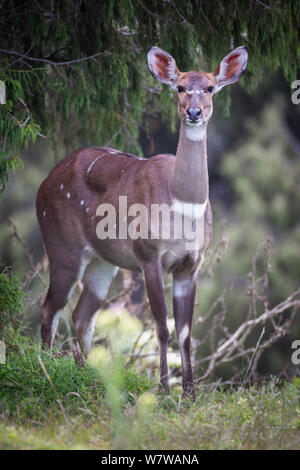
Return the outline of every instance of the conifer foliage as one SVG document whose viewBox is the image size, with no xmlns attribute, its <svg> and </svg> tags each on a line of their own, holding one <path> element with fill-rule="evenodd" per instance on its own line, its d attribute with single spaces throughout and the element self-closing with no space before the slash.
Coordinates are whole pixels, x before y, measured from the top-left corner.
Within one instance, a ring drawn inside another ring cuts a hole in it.
<svg viewBox="0 0 300 470">
<path fill-rule="evenodd" d="M 155 83 L 146 68 L 145 53 L 150 44 L 160 46 L 172 54 L 181 70 L 201 69 L 213 70 L 224 55 L 232 48 L 243 44 L 248 46 L 250 57 L 247 76 L 243 80 L 243 85 L 251 89 L 262 79 L 265 67 L 274 70 L 281 67 L 290 84 L 295 78 L 300 56 L 299 33 L 299 3 L 294 1 L 272 0 L 227 1 L 195 0 L 110 0 L 105 2 L 89 0 L 29 0 L 21 2 L 14 0 L 1 0 L 0 7 L 0 78 L 6 85 L 6 104 L 0 106 L 0 192 L 5 189 L 11 171 L 21 167 L 19 152 L 31 142 L 46 137 L 55 143 L 63 142 L 69 150 L 81 145 L 112 145 L 125 150 L 139 153 L 138 135 L 141 125 L 147 130 L 151 119 L 163 109 L 162 118 L 167 117 L 171 128 L 176 123 L 176 107 L 170 98 L 170 91 Z M 226 110 L 229 104 L 229 91 L 224 89 L 219 100 Z"/>
</svg>

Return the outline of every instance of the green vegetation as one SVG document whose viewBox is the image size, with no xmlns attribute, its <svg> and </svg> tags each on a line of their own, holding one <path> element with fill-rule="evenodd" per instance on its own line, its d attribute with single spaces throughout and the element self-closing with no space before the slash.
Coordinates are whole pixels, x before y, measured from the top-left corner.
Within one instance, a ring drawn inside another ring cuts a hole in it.
<svg viewBox="0 0 300 470">
<path fill-rule="evenodd" d="M 120 390 L 122 397 L 122 405 L 116 417 L 111 406 L 111 396 L 104 388 L 96 369 L 88 365 L 84 370 L 75 365 L 71 357 L 50 356 L 47 352 L 42 352 L 33 346 L 9 353 L 7 364 L 0 367 L 0 449 L 9 449 L 193 449 L 300 449 L 300 410 L 299 406 L 300 390 L 299 378 L 292 383 L 277 383 L 274 378 L 270 383 L 258 385 L 245 389 L 221 388 L 202 385 L 197 387 L 197 399 L 194 404 L 181 399 L 181 390 L 174 388 L 170 397 L 160 396 L 150 379 L 132 369 L 118 369 L 124 382 Z"/>
<path fill-rule="evenodd" d="M 290 85 L 297 76 L 300 53 L 299 2 L 276 0 L 243 2 L 222 0 L 152 1 L 111 0 L 107 2 L 26 1 L 4 0 L 0 6 L 0 79 L 6 83 L 6 104 L 0 106 L 0 194 L 5 193 L 0 210 L 1 225 L 0 236 L 0 338 L 7 348 L 7 363 L 0 365 L 0 449 L 300 449 L 299 369 L 291 363 L 291 346 L 293 339 L 299 339 L 300 327 L 296 304 L 243 337 L 239 353 L 232 361 L 220 363 L 204 381 L 197 385 L 197 401 L 193 403 L 183 400 L 179 385 L 178 352 L 173 323 L 170 340 L 173 356 L 170 373 L 174 383 L 170 397 L 162 396 L 157 384 L 157 342 L 152 334 L 153 322 L 145 315 L 145 334 L 150 336 L 149 345 L 144 347 L 137 343 L 134 351 L 149 354 L 150 359 L 129 360 L 134 335 L 142 329 L 131 316 L 109 310 L 97 320 L 96 345 L 84 370 L 76 365 L 71 353 L 72 335 L 70 313 L 76 302 L 76 291 L 62 317 L 53 353 L 41 351 L 39 343 L 40 307 L 48 286 L 48 268 L 39 233 L 33 202 L 39 185 L 56 163 L 70 151 L 82 146 L 105 145 L 147 156 L 154 153 L 177 151 L 177 114 L 175 93 L 155 82 L 147 71 L 146 50 L 149 45 L 161 46 L 176 58 L 179 70 L 196 69 L 213 70 L 230 48 L 245 44 L 249 49 L 249 67 L 239 85 L 224 88 L 215 99 L 215 111 L 208 130 L 211 198 L 214 216 L 214 239 L 210 250 L 216 262 L 210 267 L 208 254 L 198 286 L 194 320 L 196 379 L 205 372 L 204 360 L 247 319 L 254 319 L 286 299 L 299 288 L 300 269 L 298 208 L 300 199 L 299 132 L 300 107 L 291 103 Z M 247 367 L 264 326 L 265 349 L 254 353 L 254 369 L 246 376 Z M 218 238 L 222 218 L 228 219 L 219 246 Z M 233 101 L 230 120 L 223 119 L 230 107 L 230 96 Z M 171 318 L 171 297 L 168 289 L 167 298 Z M 250 382 L 239 388 L 244 377 Z M 219 385 L 234 380 L 237 385 Z M 121 289 L 121 275 L 116 288 Z M 250 294 L 254 285 L 256 297 Z"/>
<path fill-rule="evenodd" d="M 24 311 L 23 303 L 25 296 L 19 280 L 16 275 L 13 275 L 11 271 L 6 268 L 0 273 L 0 340 L 4 341 L 11 346 L 16 345 L 17 339 L 22 327 L 21 317 Z"/>
<path fill-rule="evenodd" d="M 22 311 L 23 307 L 22 302 L 23 292 L 20 283 L 15 275 L 13 275 L 6 269 L 0 273 L 0 311 L 2 315 L 5 311 L 9 314 Z M 1 324 L 0 329 L 4 328 L 5 322 L 1 314 Z"/>
<path fill-rule="evenodd" d="M 141 325 L 138 320 L 125 314 L 125 318 L 112 315 L 107 311 L 99 320 L 97 328 L 109 337 L 107 348 L 99 345 L 94 348 L 84 368 L 77 366 L 70 351 L 55 348 L 52 353 L 41 350 L 40 346 L 26 336 L 26 329 L 16 313 L 10 317 L 12 325 L 18 325 L 14 332 L 14 343 L 8 341 L 6 363 L 0 365 L 0 449 L 230 449 L 281 449 L 300 448 L 299 430 L 300 426 L 300 380 L 296 377 L 292 383 L 284 382 L 279 383 L 275 378 L 268 382 L 246 388 L 228 387 L 202 384 L 197 386 L 197 398 L 195 404 L 181 397 L 182 389 L 177 385 L 173 386 L 170 397 L 162 394 L 156 381 L 145 372 L 125 363 L 126 353 L 136 341 L 134 333 L 139 334 Z M 2 339 L 12 339 L 12 326 L 5 333 L 2 329 Z"/>
<path fill-rule="evenodd" d="M 163 110 L 163 118 L 168 120 L 173 131 L 176 120 L 176 108 L 170 99 L 170 90 L 154 83 L 146 68 L 145 52 L 150 45 L 159 45 L 178 58 L 178 67 L 182 70 L 201 68 L 211 72 L 231 48 L 244 44 L 248 46 L 251 59 L 243 83 L 250 90 L 263 79 L 266 66 L 269 70 L 282 69 L 287 80 L 294 81 L 300 57 L 298 2 L 269 0 L 267 6 L 262 2 L 219 1 L 217 6 L 212 1 L 188 0 L 183 2 L 115 0 L 107 2 L 59 1 L 30 2 L 22 3 L 12 0 L 2 2 L 0 20 L 0 77 L 7 85 L 7 104 L 1 107 L 0 132 L 4 139 L 0 147 L 0 190 L 5 188 L 11 170 L 16 169 L 20 162 L 14 156 L 29 142 L 34 142 L 37 137 L 47 135 L 56 146 L 57 160 L 64 154 L 60 151 L 62 140 L 68 151 L 83 145 L 112 143 L 118 148 L 136 152 L 142 152 L 138 141 L 140 122 L 147 131 L 152 118 Z M 229 89 L 224 89 L 218 101 L 226 112 L 229 108 Z"/>
<path fill-rule="evenodd" d="M 267 382 L 246 387 L 239 387 L 202 384 L 197 386 L 197 397 L 194 403 L 182 398 L 182 389 L 176 385 L 172 387 L 170 397 L 161 392 L 156 381 L 145 373 L 125 365 L 124 352 L 128 347 L 128 341 L 120 341 L 121 325 L 115 321 L 105 324 L 110 332 L 110 345 L 109 352 L 102 346 L 95 346 L 84 369 L 76 365 L 70 353 L 56 349 L 51 353 L 43 350 L 24 335 L 24 329 L 15 335 L 15 345 L 9 345 L 6 364 L 0 365 L 0 449 L 300 449 L 300 378 L 295 378 L 291 383 L 273 378 Z M 134 319 L 131 329 L 137 326 Z"/>
</svg>

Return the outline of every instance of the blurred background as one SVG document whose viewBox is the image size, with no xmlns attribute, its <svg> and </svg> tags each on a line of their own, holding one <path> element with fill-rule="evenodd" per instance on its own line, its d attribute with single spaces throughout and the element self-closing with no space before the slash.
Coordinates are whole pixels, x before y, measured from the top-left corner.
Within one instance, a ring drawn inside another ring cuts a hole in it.
<svg viewBox="0 0 300 470">
<path fill-rule="evenodd" d="M 297 77 L 299 50 L 299 8 L 296 2 L 213 2 L 105 2 L 68 2 L 65 12 L 61 2 L 26 2 L 12 11 L 4 0 L 1 5 L 3 26 L 0 54 L 0 77 L 7 85 L 7 105 L 1 106 L 2 160 L 15 161 L 19 169 L 14 173 L 2 165 L 3 191 L 0 204 L 0 267 L 8 266 L 20 279 L 25 291 L 26 321 L 30 335 L 39 338 L 39 309 L 47 288 L 47 262 L 35 213 L 35 197 L 39 186 L 49 172 L 68 152 L 83 146 L 110 146 L 148 158 L 158 153 L 176 153 L 179 126 L 175 93 L 165 89 L 152 79 L 146 68 L 146 45 L 157 45 L 172 53 L 180 70 L 189 70 L 196 67 L 211 71 L 231 48 L 246 44 L 249 48 L 249 68 L 241 82 L 223 90 L 215 97 L 215 110 L 208 127 L 208 153 L 211 201 L 214 218 L 214 237 L 199 279 L 194 321 L 195 355 L 199 376 L 206 371 L 200 358 L 207 357 L 245 321 L 254 318 L 282 303 L 299 288 L 300 270 L 300 227 L 299 218 L 300 196 L 300 106 L 292 102 L 292 83 Z M 252 373 L 257 379 L 272 375 L 295 376 L 298 368 L 291 363 L 292 341 L 300 338 L 300 318 L 293 306 L 277 313 L 276 318 L 253 328 L 243 343 L 252 353 L 265 325 L 264 343 Z M 231 379 L 243 360 L 240 347 L 236 357 L 215 369 L 214 376 L 225 381 Z M 59 331 L 64 338 L 72 335 L 69 305 Z M 63 66 L 54 64 L 101 53 L 102 55 L 77 63 Z M 122 273 L 115 286 L 115 294 L 122 289 L 128 275 Z M 130 300 L 141 305 L 143 293 L 138 277 L 132 281 L 140 290 L 140 298 Z M 134 313 L 143 318 L 143 309 L 137 308 Z M 201 341 L 213 330 L 208 343 Z M 174 377 L 179 372 L 174 362 Z M 33 60 L 44 57 L 45 63 Z"/>
</svg>

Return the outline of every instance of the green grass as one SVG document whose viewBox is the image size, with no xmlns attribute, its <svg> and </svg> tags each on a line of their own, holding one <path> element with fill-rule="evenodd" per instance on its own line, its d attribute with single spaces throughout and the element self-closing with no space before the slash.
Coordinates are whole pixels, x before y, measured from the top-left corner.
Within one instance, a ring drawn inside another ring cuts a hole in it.
<svg viewBox="0 0 300 470">
<path fill-rule="evenodd" d="M 0 367 L 0 449 L 217 449 L 300 449 L 300 380 L 296 378 L 293 383 L 277 384 L 275 380 L 269 383 L 240 390 L 229 388 L 214 388 L 204 385 L 198 386 L 196 403 L 188 403 L 181 398 L 181 389 L 174 389 L 170 397 L 160 396 L 155 384 L 143 373 L 111 363 L 108 367 L 114 372 L 108 377 L 119 377 L 114 382 L 115 388 L 110 386 L 102 372 L 89 365 L 84 370 L 76 366 L 72 357 L 42 352 L 36 346 L 25 343 L 25 347 L 10 351 L 6 364 Z M 152 405 L 148 407 L 145 392 L 149 394 Z M 116 406 L 116 397 L 120 399 L 120 406 Z"/>
<path fill-rule="evenodd" d="M 53 418 L 61 415 L 71 417 L 78 415 L 78 410 L 85 410 L 87 415 L 95 414 L 105 401 L 105 386 L 102 382 L 100 373 L 87 363 L 85 369 L 81 368 L 76 365 L 72 356 L 61 356 L 42 351 L 37 346 L 27 345 L 26 347 L 15 350 L 9 354 L 5 365 L 0 366 L 0 412 L 9 418 L 13 418 L 15 422 L 22 424 L 29 420 L 36 422 L 42 422 L 50 416 Z M 143 374 L 136 374 L 133 369 L 124 370 L 120 371 L 121 379 L 125 386 L 124 393 L 122 399 L 124 403 L 133 401 L 135 394 L 144 392 L 150 388 L 152 382 Z M 46 376 L 44 369 L 46 370 L 50 380 Z"/>
</svg>

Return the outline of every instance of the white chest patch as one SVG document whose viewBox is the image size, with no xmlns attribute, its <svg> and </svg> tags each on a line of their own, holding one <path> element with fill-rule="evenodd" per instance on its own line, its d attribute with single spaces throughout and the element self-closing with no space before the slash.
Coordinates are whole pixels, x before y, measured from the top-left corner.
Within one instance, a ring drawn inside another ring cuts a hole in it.
<svg viewBox="0 0 300 470">
<path fill-rule="evenodd" d="M 173 202 L 172 209 L 175 213 L 184 215 L 186 217 L 195 218 L 200 219 L 204 214 L 207 204 L 207 199 L 204 203 L 200 204 L 194 203 L 189 203 L 174 199 Z"/>
<path fill-rule="evenodd" d="M 190 125 L 186 126 L 186 135 L 189 140 L 194 141 L 200 141 L 204 139 L 205 135 L 205 127 L 202 125 Z"/>
</svg>

